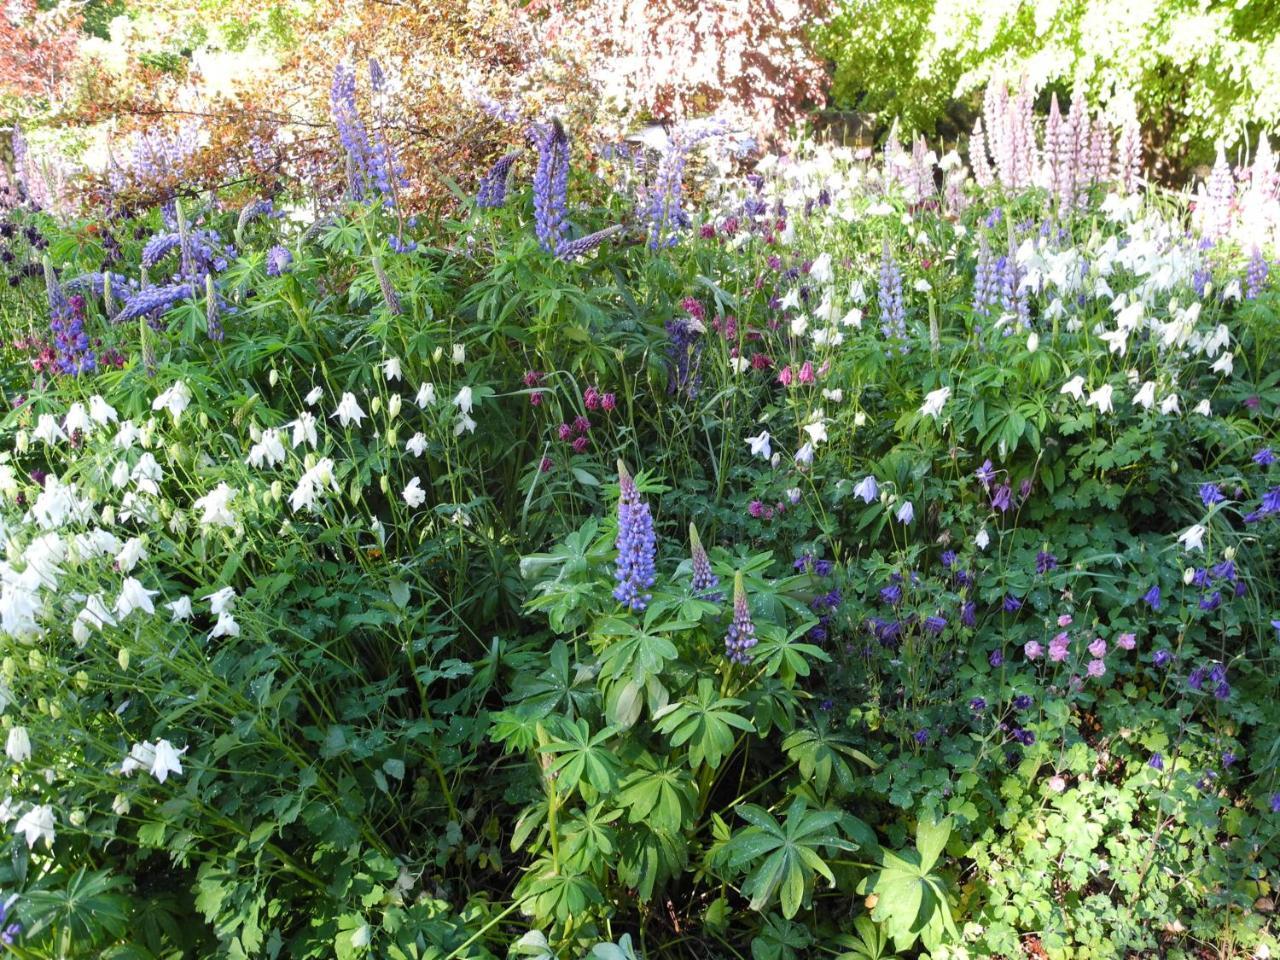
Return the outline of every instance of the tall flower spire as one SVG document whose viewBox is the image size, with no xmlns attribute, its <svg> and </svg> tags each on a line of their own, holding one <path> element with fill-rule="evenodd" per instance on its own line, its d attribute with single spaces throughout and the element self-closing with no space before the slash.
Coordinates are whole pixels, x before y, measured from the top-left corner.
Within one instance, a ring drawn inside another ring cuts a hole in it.
<svg viewBox="0 0 1280 960">
<path fill-rule="evenodd" d="M 734 582 L 733 617 L 725 638 L 726 655 L 731 662 L 743 664 L 749 663 L 751 659 L 750 651 L 757 642 L 741 571 L 736 571 Z"/>
<path fill-rule="evenodd" d="M 699 598 L 715 601 L 721 600 L 722 594 L 712 592 L 720 583 L 719 577 L 714 573 L 707 553 L 704 548 L 695 525 L 690 523 L 689 530 L 693 571 L 692 583 L 693 591 Z"/>
<path fill-rule="evenodd" d="M 561 123 L 554 119 L 549 123 L 536 126 L 533 135 L 538 154 L 538 158 L 533 185 L 536 234 L 543 249 L 550 253 L 557 249 L 563 236 L 567 218 L 567 188 L 569 169 L 569 141 Z"/>
<path fill-rule="evenodd" d="M 617 554 L 615 573 L 616 586 L 613 592 L 614 598 L 634 611 L 643 611 L 651 599 L 650 589 L 655 581 L 656 538 L 653 521 L 648 505 L 641 497 L 633 479 L 620 459 L 618 463 L 619 483 Z"/>
</svg>

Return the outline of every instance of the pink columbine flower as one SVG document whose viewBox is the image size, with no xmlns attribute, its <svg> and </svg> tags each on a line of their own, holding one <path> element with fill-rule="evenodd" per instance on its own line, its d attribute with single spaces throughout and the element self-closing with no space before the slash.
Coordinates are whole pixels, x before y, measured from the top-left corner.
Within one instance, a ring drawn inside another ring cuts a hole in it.
<svg viewBox="0 0 1280 960">
<path fill-rule="evenodd" d="M 1100 659 L 1094 659 L 1089 661 L 1087 668 L 1087 674 L 1091 677 L 1097 678 L 1106 674 L 1106 666 L 1104 661 Z"/>
<path fill-rule="evenodd" d="M 793 380 L 793 374 L 791 366 L 788 365 L 779 372 L 778 378 L 778 382 L 784 386 L 789 387 Z"/>
<path fill-rule="evenodd" d="M 1033 639 L 1024 644 L 1024 654 L 1028 660 L 1036 660 L 1042 655 L 1043 649 L 1041 644 Z"/>
<path fill-rule="evenodd" d="M 1132 633 L 1122 633 L 1116 639 L 1116 643 L 1119 648 L 1128 651 L 1135 649 L 1136 645 L 1136 636 Z"/>
<path fill-rule="evenodd" d="M 1093 642 L 1089 644 L 1088 649 L 1091 655 L 1095 658 L 1101 658 L 1106 655 L 1107 647 L 1105 640 L 1101 638 L 1096 638 Z"/>
<path fill-rule="evenodd" d="M 798 376 L 799 383 L 812 385 L 815 381 L 815 376 L 812 362 L 806 360 L 801 367 Z"/>
<path fill-rule="evenodd" d="M 1061 627 L 1069 627 L 1073 622 L 1073 617 L 1069 614 L 1063 614 L 1058 617 L 1057 624 Z"/>
</svg>

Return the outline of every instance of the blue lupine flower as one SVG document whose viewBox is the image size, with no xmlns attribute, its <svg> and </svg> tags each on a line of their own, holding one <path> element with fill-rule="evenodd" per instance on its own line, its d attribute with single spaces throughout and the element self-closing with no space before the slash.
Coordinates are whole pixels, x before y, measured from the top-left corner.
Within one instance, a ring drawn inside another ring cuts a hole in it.
<svg viewBox="0 0 1280 960">
<path fill-rule="evenodd" d="M 981 234 L 979 240 L 979 248 L 975 278 L 973 307 L 975 312 L 984 316 L 989 316 L 992 308 L 998 301 L 1003 280 L 1000 267 L 1002 260 L 997 260 L 990 248 L 986 234 Z"/>
<path fill-rule="evenodd" d="M 905 339 L 907 333 L 905 321 L 905 312 L 901 271 L 893 257 L 886 237 L 884 242 L 879 281 L 878 302 L 881 321 L 881 331 L 886 338 Z"/>
<path fill-rule="evenodd" d="M 561 242 L 567 221 L 567 189 L 569 170 L 569 143 L 566 131 L 557 119 L 534 127 L 533 137 L 538 153 L 538 158 L 533 184 L 535 220 L 535 232 L 542 247 L 548 253 L 554 252 Z"/>
<path fill-rule="evenodd" d="M 643 611 L 652 597 L 648 590 L 655 584 L 656 538 L 653 521 L 648 505 L 641 497 L 631 476 L 619 460 L 618 533 L 616 543 L 618 553 L 615 572 L 616 587 L 613 592 L 614 598 L 634 611 Z"/>
<path fill-rule="evenodd" d="M 477 206 L 483 208 L 500 208 L 505 204 L 509 174 L 520 153 L 513 151 L 499 158 L 481 181 L 476 200 Z"/>
<path fill-rule="evenodd" d="M 1142 598 L 1154 612 L 1161 610 L 1161 588 L 1157 585 L 1153 585 Z"/>
<path fill-rule="evenodd" d="M 556 257 L 563 261 L 572 261 L 584 255 L 599 246 L 605 241 L 620 233 L 625 228 L 620 224 L 615 224 L 571 241 L 561 241 L 556 250 Z"/>
<path fill-rule="evenodd" d="M 750 651 L 757 642 L 741 571 L 735 573 L 734 588 L 733 617 L 725 637 L 726 656 L 732 663 L 748 664 L 751 659 Z"/>
<path fill-rule="evenodd" d="M 1255 300 L 1266 284 L 1270 270 L 1268 263 L 1257 246 L 1255 246 L 1250 260 L 1246 269 L 1245 300 Z"/>
</svg>

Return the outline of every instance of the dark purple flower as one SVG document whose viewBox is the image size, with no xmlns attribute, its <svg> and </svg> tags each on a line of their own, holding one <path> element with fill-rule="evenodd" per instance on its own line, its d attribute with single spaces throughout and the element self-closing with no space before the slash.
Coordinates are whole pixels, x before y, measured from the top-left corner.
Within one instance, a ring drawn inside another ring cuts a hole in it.
<svg viewBox="0 0 1280 960">
<path fill-rule="evenodd" d="M 1142 599 L 1146 602 L 1153 611 L 1159 611 L 1161 608 L 1161 591 L 1159 585 L 1153 585 L 1144 595 Z"/>
<path fill-rule="evenodd" d="M 1199 493 L 1202 503 L 1206 506 L 1210 506 L 1215 503 L 1222 502 L 1225 498 L 1216 484 L 1210 482 L 1206 482 L 1200 486 Z"/>
<path fill-rule="evenodd" d="M 1172 652 L 1166 649 L 1161 649 L 1156 651 L 1153 657 L 1153 664 L 1158 668 L 1163 668 L 1169 664 L 1173 658 Z"/>
<path fill-rule="evenodd" d="M 560 246 L 567 220 L 567 189 L 569 170 L 569 141 L 563 127 L 557 119 L 549 123 L 534 126 L 533 139 L 538 152 L 538 158 L 533 184 L 535 232 L 543 249 L 550 254 Z"/>
<path fill-rule="evenodd" d="M 1160 771 L 1164 771 L 1164 760 L 1160 752 L 1154 752 L 1151 756 L 1148 762 L 1148 766 L 1155 770 Z"/>
<path fill-rule="evenodd" d="M 997 668 L 1002 667 L 1004 660 L 1001 650 L 994 650 L 989 656 L 989 662 L 992 667 Z"/>
<path fill-rule="evenodd" d="M 1036 560 L 1036 570 L 1039 575 L 1058 568 L 1058 560 L 1053 554 L 1043 550 L 1038 552 Z"/>
<path fill-rule="evenodd" d="M 940 634 L 945 628 L 947 624 L 946 619 L 940 616 L 934 615 L 926 618 L 923 622 L 923 626 L 926 632 L 935 635 Z"/>
<path fill-rule="evenodd" d="M 1264 447 L 1255 453 L 1252 458 L 1253 462 L 1261 466 L 1270 466 L 1277 460 L 1275 455 L 1270 447 Z"/>
<path fill-rule="evenodd" d="M 561 241 L 556 250 L 556 257 L 563 261 L 572 261 L 584 255 L 599 246 L 605 241 L 621 233 L 624 228 L 622 224 L 615 224 L 571 241 Z"/>
<path fill-rule="evenodd" d="M 913 734 L 913 738 L 917 744 L 923 745 L 926 744 L 929 738 L 929 733 L 928 728 L 921 728 Z"/>
<path fill-rule="evenodd" d="M 991 501 L 992 508 L 1006 513 L 1011 507 L 1011 487 L 1007 482 L 996 488 Z"/>
<path fill-rule="evenodd" d="M 1003 609 L 1007 612 L 1015 612 L 1021 609 L 1023 602 L 1018 598 L 1008 593 L 1004 599 L 1003 604 Z"/>
<path fill-rule="evenodd" d="M 266 255 L 266 272 L 268 276 L 276 277 L 282 275 L 288 271 L 292 263 L 293 259 L 291 252 L 285 247 L 281 245 L 275 245 L 269 249 Z"/>
<path fill-rule="evenodd" d="M 1012 705 L 1015 710 L 1022 711 L 1030 708 L 1033 703 L 1033 698 L 1025 694 L 1021 694 L 1014 697 L 1012 701 Z"/>
<path fill-rule="evenodd" d="M 987 703 L 983 697 L 974 697 L 969 702 L 970 709 L 974 712 L 982 712 L 986 709 Z"/>
</svg>

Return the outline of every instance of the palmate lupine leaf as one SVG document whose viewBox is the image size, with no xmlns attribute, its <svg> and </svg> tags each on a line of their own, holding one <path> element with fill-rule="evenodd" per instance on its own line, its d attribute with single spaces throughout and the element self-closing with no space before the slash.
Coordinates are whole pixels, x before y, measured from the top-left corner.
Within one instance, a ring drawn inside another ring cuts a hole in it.
<svg viewBox="0 0 1280 960">
<path fill-rule="evenodd" d="M 557 774 L 559 788 L 566 793 L 580 791 L 583 779 L 598 791 L 606 794 L 614 788 L 619 771 L 619 763 L 612 748 L 605 743 L 617 733 L 616 727 L 608 726 L 593 735 L 586 720 L 581 718 L 574 722 L 563 720 L 555 724 L 559 736 L 542 748 L 542 752 L 557 756 L 550 769 Z"/>
<path fill-rule="evenodd" d="M 735 835 L 724 848 L 731 866 L 739 869 L 755 865 L 741 891 L 750 897 L 750 907 L 760 912 L 779 897 L 783 914 L 788 919 L 795 916 L 819 875 L 834 886 L 835 878 L 820 852 L 824 849 L 853 850 L 856 845 L 842 838 L 833 828 L 843 818 L 840 812 L 809 810 L 801 797 L 790 806 L 782 823 L 765 809 L 752 804 L 743 804 L 737 813 L 751 825 Z"/>
<path fill-rule="evenodd" d="M 735 708 L 746 706 L 745 700 L 719 697 L 711 678 L 703 678 L 698 681 L 697 695 L 667 706 L 655 716 L 657 732 L 670 735 L 673 748 L 687 745 L 691 767 L 696 768 L 704 762 L 714 770 L 732 750 L 734 745 L 733 729 L 749 732 L 755 730 L 752 723 L 735 712 Z"/>
</svg>

